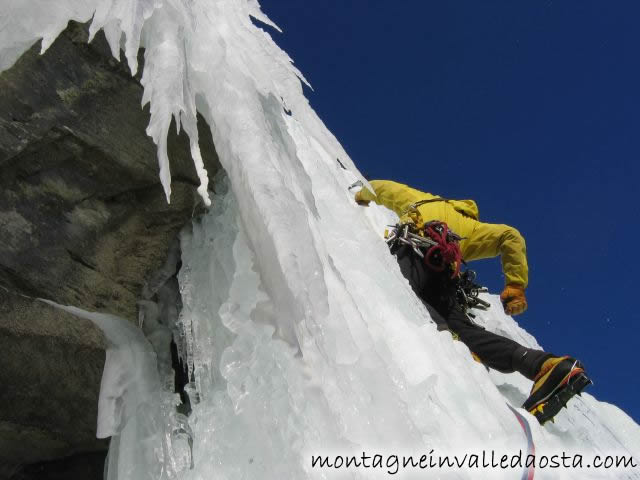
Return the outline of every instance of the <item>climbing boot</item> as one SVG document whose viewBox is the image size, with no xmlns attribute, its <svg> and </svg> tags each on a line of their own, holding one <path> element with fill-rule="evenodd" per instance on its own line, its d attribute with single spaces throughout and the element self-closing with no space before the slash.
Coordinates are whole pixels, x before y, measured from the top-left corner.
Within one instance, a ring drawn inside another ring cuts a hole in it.
<svg viewBox="0 0 640 480">
<path fill-rule="evenodd" d="M 565 355 L 564 357 L 551 357 L 544 362 L 535 378 L 529 398 L 524 402 L 523 407 L 536 417 L 541 425 L 552 419 L 567 403 L 574 395 L 578 394 L 592 382 L 586 375 L 582 364 L 578 361 Z"/>
</svg>

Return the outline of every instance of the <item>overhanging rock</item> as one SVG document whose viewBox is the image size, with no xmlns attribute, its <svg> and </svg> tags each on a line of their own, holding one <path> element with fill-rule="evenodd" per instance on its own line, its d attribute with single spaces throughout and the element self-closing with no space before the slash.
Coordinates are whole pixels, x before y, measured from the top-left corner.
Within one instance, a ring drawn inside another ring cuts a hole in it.
<svg viewBox="0 0 640 480">
<path fill-rule="evenodd" d="M 90 45 L 85 27 L 72 22 L 44 55 L 39 56 L 39 43 L 28 51 L 8 70 L 0 74 L 0 281 L 2 301 L 0 312 L 0 364 L 2 368 L 0 403 L 0 464 L 38 462 L 106 448 L 106 443 L 95 440 L 95 423 L 100 374 L 104 360 L 103 338 L 91 323 L 21 296 L 45 298 L 88 310 L 109 312 L 135 321 L 139 294 L 148 276 L 163 264 L 170 244 L 181 227 L 190 220 L 201 202 L 195 190 L 199 182 L 191 159 L 187 135 L 170 135 L 169 148 L 173 178 L 171 204 L 167 204 L 159 181 L 155 146 L 145 132 L 149 119 L 148 111 L 141 109 L 142 88 L 137 78 L 132 78 L 126 66 L 113 58 L 101 32 Z M 200 137 L 202 153 L 211 178 L 220 167 L 208 128 L 201 120 Z"/>
</svg>

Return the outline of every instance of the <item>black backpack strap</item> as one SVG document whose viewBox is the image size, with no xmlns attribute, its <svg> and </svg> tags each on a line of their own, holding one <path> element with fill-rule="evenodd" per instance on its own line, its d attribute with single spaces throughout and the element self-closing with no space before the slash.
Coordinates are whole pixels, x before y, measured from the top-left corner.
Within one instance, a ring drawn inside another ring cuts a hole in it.
<svg viewBox="0 0 640 480">
<path fill-rule="evenodd" d="M 449 202 L 449 200 L 441 197 L 435 197 L 431 199 L 429 199 L 421 200 L 410 205 L 404 210 L 400 216 L 404 215 L 420 206 L 424 204 L 436 202 Z"/>
<path fill-rule="evenodd" d="M 440 201 L 449 203 L 449 200 L 441 197 L 434 197 L 436 198 L 422 200 L 414 203 L 409 206 L 409 209 L 412 209 L 427 203 L 440 202 Z"/>
</svg>

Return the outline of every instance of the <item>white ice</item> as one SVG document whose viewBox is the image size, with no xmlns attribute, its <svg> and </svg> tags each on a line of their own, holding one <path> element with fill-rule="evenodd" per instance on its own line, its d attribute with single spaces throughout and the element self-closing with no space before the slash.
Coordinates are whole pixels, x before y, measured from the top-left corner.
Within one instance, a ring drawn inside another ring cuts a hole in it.
<svg viewBox="0 0 640 480">
<path fill-rule="evenodd" d="M 207 185 L 197 145 L 196 110 L 207 119 L 226 177 L 218 177 L 210 211 L 182 236 L 183 269 L 180 274 L 184 343 L 194 382 L 189 386 L 195 409 L 189 421 L 194 441 L 194 469 L 185 467 L 181 428 L 164 429 L 165 435 L 145 435 L 142 426 L 162 422 L 162 412 L 152 419 L 144 408 L 126 423 L 127 434 L 111 445 L 109 477 L 113 479 L 175 478 L 222 479 L 259 478 L 383 478 L 387 470 L 311 469 L 311 454 L 414 453 L 452 454 L 490 449 L 509 454 L 525 447 L 523 431 L 505 402 L 518 405 L 527 394 L 530 384 L 517 375 L 491 373 L 470 358 L 468 349 L 445 333 L 438 333 L 380 237 L 390 214 L 378 207 L 357 207 L 347 187 L 361 177 L 350 158 L 307 103 L 302 91 L 300 74 L 265 31 L 251 23 L 250 16 L 268 24 L 256 0 L 59 0 L 54 8 L 32 8 L 34 0 L 3 0 L 1 35 L 0 66 L 7 68 L 37 36 L 45 36 L 45 47 L 65 25 L 65 18 L 88 19 L 95 8 L 93 31 L 102 26 L 115 54 L 122 45 L 133 71 L 138 46 L 145 46 L 144 101 L 152 102 L 149 132 L 157 144 L 161 180 L 170 195 L 169 160 L 164 146 L 172 116 L 188 132 L 198 176 Z M 538 453 L 633 454 L 638 463 L 639 426 L 616 407 L 599 402 L 587 394 L 573 401 L 556 423 L 542 428 L 529 417 Z M 536 342 L 503 313 L 492 296 L 493 309 L 479 317 L 487 326 L 532 346 Z M 640 478 L 639 470 L 546 470 L 538 470 L 535 478 Z M 450 478 L 519 478 L 520 472 L 497 470 L 490 472 L 428 472 Z M 132 454 L 142 441 L 150 456 Z M 167 430 L 181 447 L 171 448 Z M 199 189 L 206 204 L 211 192 Z M 425 478 L 423 470 L 405 475 Z"/>
</svg>

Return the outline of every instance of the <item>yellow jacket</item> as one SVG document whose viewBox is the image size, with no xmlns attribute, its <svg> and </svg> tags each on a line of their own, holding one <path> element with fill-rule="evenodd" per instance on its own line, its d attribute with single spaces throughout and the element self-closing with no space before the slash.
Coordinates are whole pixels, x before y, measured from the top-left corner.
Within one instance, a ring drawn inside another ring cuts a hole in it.
<svg viewBox="0 0 640 480">
<path fill-rule="evenodd" d="M 374 180 L 369 183 L 375 189 L 375 194 L 364 188 L 356 194 L 356 201 L 373 201 L 390 209 L 398 214 L 402 222 L 410 221 L 420 226 L 424 223 L 433 220 L 443 221 L 456 233 L 464 238 L 459 244 L 465 261 L 494 257 L 500 254 L 506 284 L 519 285 L 526 288 L 528 281 L 528 269 L 525 240 L 516 229 L 508 225 L 483 223 L 478 220 L 478 208 L 473 200 L 449 200 L 414 189 L 406 185 L 391 181 L 381 180 Z M 424 200 L 436 200 L 419 205 L 414 209 L 409 208 L 413 204 Z"/>
</svg>

